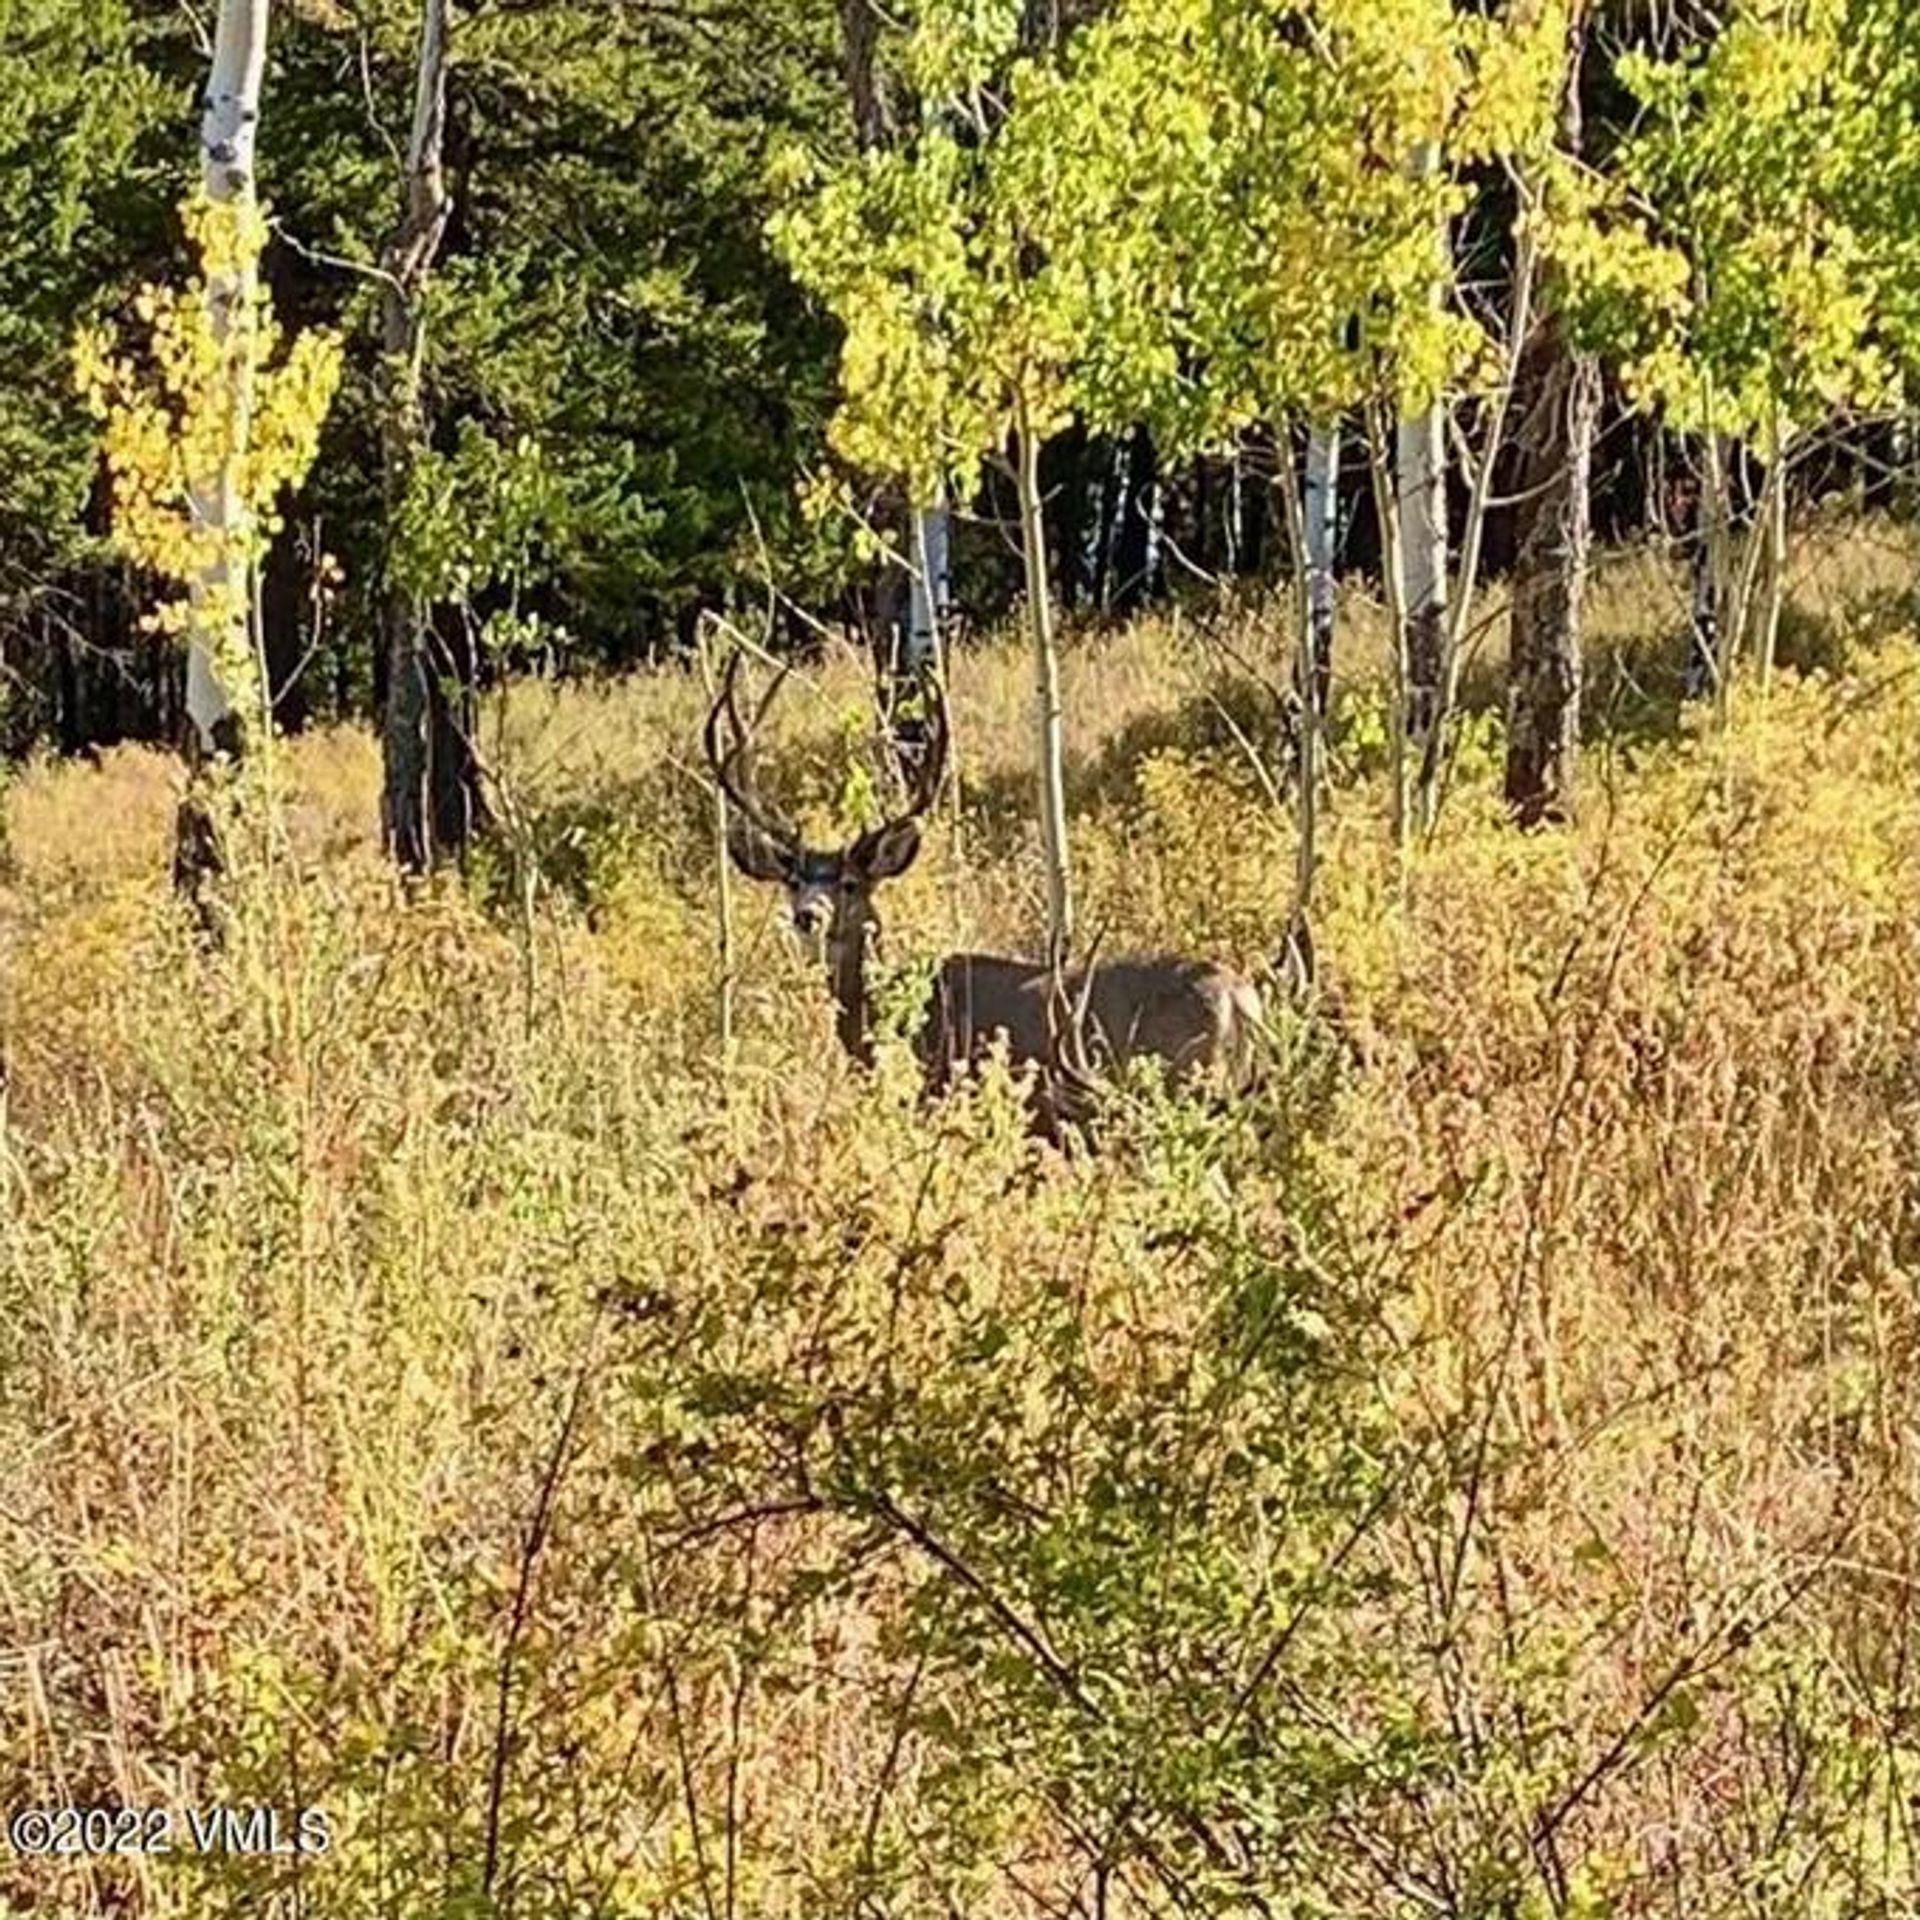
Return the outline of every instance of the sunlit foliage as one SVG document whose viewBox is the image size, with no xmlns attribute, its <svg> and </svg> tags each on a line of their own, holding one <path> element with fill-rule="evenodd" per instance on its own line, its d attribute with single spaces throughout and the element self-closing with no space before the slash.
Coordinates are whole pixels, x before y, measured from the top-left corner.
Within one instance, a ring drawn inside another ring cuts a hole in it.
<svg viewBox="0 0 1920 1920">
<path fill-rule="evenodd" d="M 255 573 L 279 529 L 278 502 L 307 475 L 339 376 L 341 349 L 337 335 L 313 328 L 285 340 L 258 269 L 267 223 L 257 203 L 245 198 L 222 204 L 196 199 L 182 209 L 196 271 L 182 286 L 146 286 L 132 306 L 144 338 L 132 339 L 105 326 L 82 329 L 73 354 L 79 394 L 99 424 L 110 483 L 112 538 L 131 562 L 177 590 L 151 616 L 164 631 L 184 634 L 190 622 L 214 637 L 217 674 L 237 707 L 255 713 L 262 698 L 251 614 Z M 219 604 L 204 604 L 209 580 Z"/>
</svg>

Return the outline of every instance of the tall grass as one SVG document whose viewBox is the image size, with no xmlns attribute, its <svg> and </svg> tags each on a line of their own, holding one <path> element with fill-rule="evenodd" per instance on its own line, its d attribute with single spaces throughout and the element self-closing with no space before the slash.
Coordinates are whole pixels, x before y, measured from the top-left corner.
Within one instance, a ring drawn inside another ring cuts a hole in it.
<svg viewBox="0 0 1920 1920">
<path fill-rule="evenodd" d="M 1137 1098 L 1097 1158 L 1034 1149 L 1003 1077 L 926 1108 L 897 1044 L 865 1082 L 835 1053 L 823 987 L 759 894 L 742 895 L 735 1052 L 719 1059 L 711 820 L 696 761 L 700 685 L 674 668 L 602 688 L 517 688 L 488 737 L 520 826 L 471 876 L 404 898 L 377 858 L 374 746 L 354 729 L 289 743 L 284 844 L 241 865 L 227 943 L 197 948 L 163 885 L 172 776 L 149 754 L 25 770 L 8 793 L 0 1291 L 0 1799 L 18 1805 L 258 1803 L 329 1811 L 326 1856 L 0 1859 L 0 1913 L 364 1916 L 1244 1914 L 1907 1914 L 1915 1886 L 1915 1159 L 1920 1116 L 1920 668 L 1899 596 L 1914 554 L 1870 527 L 1835 532 L 1798 588 L 1791 675 L 1715 740 L 1674 708 L 1668 582 L 1631 557 L 1601 581 L 1591 673 L 1598 717 L 1577 831 L 1520 837 L 1499 819 L 1494 721 L 1468 727 L 1440 833 L 1396 871 L 1362 674 L 1348 689 L 1318 945 L 1366 1056 L 1356 1072 L 1281 1021 L 1271 1085 L 1227 1115 Z M 1170 618 L 1075 643 L 1066 662 L 1083 919 L 1105 951 L 1179 945 L 1260 970 L 1289 907 L 1290 834 L 1248 752 L 1270 739 L 1282 621 L 1254 607 L 1219 626 Z M 954 702 L 966 804 L 881 904 L 899 973 L 956 943 L 1031 949 L 1040 929 L 1021 652 L 988 646 L 958 663 Z M 795 687 L 766 775 L 822 831 L 843 807 L 863 677 L 836 658 Z"/>
</svg>

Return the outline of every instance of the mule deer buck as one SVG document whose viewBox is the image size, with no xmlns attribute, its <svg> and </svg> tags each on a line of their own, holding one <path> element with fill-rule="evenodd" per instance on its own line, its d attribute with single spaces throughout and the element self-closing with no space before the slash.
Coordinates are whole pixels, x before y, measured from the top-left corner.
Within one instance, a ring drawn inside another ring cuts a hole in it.
<svg viewBox="0 0 1920 1920">
<path fill-rule="evenodd" d="M 1036 1120 L 1048 1133 L 1084 1112 L 1099 1072 L 1141 1057 L 1158 1058 L 1175 1084 L 1208 1083 L 1232 1093 L 1251 1086 L 1263 1017 L 1260 995 L 1249 981 L 1222 966 L 1181 956 L 1123 958 L 1073 970 L 992 954 L 957 953 L 939 963 L 926 1019 L 912 1043 L 930 1091 L 944 1090 L 958 1067 L 977 1062 L 1001 1039 L 1013 1065 L 1038 1067 Z M 857 1062 L 870 1065 L 873 1053 L 867 961 L 880 929 L 873 898 L 879 884 L 907 870 L 920 849 L 920 821 L 941 789 L 947 757 L 948 727 L 944 700 L 933 694 L 924 748 L 915 760 L 905 810 L 835 850 L 811 849 L 784 817 L 765 806 L 754 788 L 752 740 L 785 676 L 775 681 L 748 725 L 734 698 L 740 655 L 734 653 L 707 722 L 704 741 L 709 764 L 733 811 L 727 846 L 736 868 L 752 879 L 785 887 L 795 929 L 823 942 L 840 1043 Z"/>
</svg>

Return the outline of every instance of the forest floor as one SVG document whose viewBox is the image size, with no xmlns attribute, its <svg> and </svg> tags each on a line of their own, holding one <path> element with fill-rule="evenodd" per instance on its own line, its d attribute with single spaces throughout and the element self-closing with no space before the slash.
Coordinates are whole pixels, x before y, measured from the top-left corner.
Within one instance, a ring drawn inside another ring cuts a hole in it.
<svg viewBox="0 0 1920 1920">
<path fill-rule="evenodd" d="M 732 882 L 737 959 L 722 1044 L 716 861 L 693 672 L 512 692 L 486 725 L 507 817 L 471 874 L 403 896 L 378 855 L 376 741 L 356 727 L 281 743 L 279 823 L 245 847 L 225 946 L 198 949 L 165 887 L 175 772 L 146 751 L 23 768 L 8 783 L 0 912 L 0 1804 L 321 1809 L 326 1855 L 199 1847 L 175 1817 L 171 1852 L 0 1853 L 0 1914 L 439 1916 L 1250 1914 L 1910 1914 L 1920 1818 L 1920 1184 L 1920 542 L 1877 522 L 1808 536 L 1775 684 L 1742 695 L 1724 738 L 1678 701 L 1680 592 L 1657 558 L 1612 555 L 1596 583 L 1579 824 L 1523 836 L 1501 818 L 1497 715 L 1471 715 L 1433 840 L 1395 862 L 1371 673 L 1344 683 L 1316 942 L 1365 1064 L 1281 1023 L 1270 1086 L 1224 1115 L 1138 1095 L 1097 1157 L 1030 1147 L 1002 1077 L 925 1108 L 897 1043 L 865 1082 L 836 1053 L 825 992 L 766 891 Z M 1263 768 L 1285 623 L 1257 608 L 1075 638 L 1065 675 L 1081 921 L 1103 952 L 1178 947 L 1265 972 L 1292 897 L 1292 829 Z M 923 962 L 956 945 L 1032 951 L 1040 924 L 1025 656 L 1013 640 L 968 651 L 954 677 L 961 800 L 880 904 L 901 1003 Z M 860 801 L 848 754 L 871 728 L 857 663 L 838 657 L 794 678 L 764 779 L 821 831 Z M 1494 683 L 1498 621 L 1468 688 Z"/>
</svg>

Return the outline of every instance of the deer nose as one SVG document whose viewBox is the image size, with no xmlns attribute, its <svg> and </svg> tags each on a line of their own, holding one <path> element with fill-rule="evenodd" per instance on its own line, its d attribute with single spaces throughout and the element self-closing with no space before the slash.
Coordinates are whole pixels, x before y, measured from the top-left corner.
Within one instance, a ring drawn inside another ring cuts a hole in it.
<svg viewBox="0 0 1920 1920">
<path fill-rule="evenodd" d="M 796 901 L 792 909 L 792 919 L 796 931 L 804 937 L 813 938 L 822 931 L 826 916 L 823 903 L 816 899 L 810 898 Z"/>
</svg>

